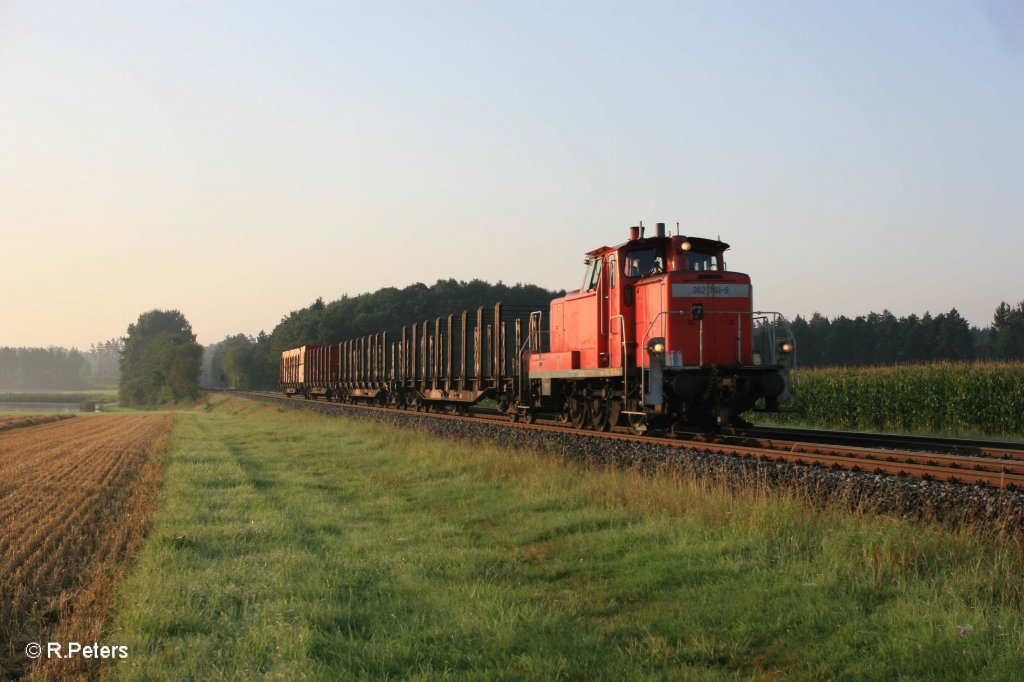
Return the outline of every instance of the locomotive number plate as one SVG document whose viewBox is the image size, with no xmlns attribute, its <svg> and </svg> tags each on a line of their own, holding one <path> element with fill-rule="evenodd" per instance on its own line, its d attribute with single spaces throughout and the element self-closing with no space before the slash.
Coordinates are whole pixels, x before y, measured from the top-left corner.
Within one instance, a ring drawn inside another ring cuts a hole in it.
<svg viewBox="0 0 1024 682">
<path fill-rule="evenodd" d="M 749 297 L 749 284 L 721 283 L 714 284 L 708 283 L 682 283 L 680 284 L 672 284 L 671 292 L 673 297 Z"/>
</svg>

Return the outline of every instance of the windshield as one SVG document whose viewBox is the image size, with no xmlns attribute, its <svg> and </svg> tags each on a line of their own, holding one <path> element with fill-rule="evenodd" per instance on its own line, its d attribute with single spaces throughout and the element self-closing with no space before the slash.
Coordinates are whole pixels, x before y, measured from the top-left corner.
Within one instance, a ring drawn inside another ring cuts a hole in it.
<svg viewBox="0 0 1024 682">
<path fill-rule="evenodd" d="M 648 249 L 632 251 L 627 254 L 626 259 L 625 275 L 628 277 L 644 277 L 662 273 L 664 270 L 663 262 L 657 249 Z"/>
<path fill-rule="evenodd" d="M 688 269 L 691 271 L 709 271 L 718 269 L 717 257 L 713 254 L 709 254 L 697 252 L 690 252 L 687 254 L 688 262 Z"/>
</svg>

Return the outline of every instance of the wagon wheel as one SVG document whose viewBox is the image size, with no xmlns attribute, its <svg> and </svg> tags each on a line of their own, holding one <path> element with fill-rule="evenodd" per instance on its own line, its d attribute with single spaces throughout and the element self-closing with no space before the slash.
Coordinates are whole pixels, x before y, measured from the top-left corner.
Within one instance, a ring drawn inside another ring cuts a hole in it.
<svg viewBox="0 0 1024 682">
<path fill-rule="evenodd" d="M 589 402 L 590 423 L 594 430 L 601 432 L 607 430 L 609 426 L 609 413 L 607 403 L 600 398 L 592 398 Z"/>
<path fill-rule="evenodd" d="M 567 399 L 567 411 L 568 419 L 576 429 L 583 429 L 586 419 L 587 411 L 585 401 L 574 394 Z"/>
</svg>

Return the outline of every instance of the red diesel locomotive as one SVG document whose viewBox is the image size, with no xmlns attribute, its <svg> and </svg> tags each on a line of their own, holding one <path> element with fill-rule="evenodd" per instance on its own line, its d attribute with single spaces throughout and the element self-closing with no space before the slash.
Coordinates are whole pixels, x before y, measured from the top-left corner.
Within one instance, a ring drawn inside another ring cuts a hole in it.
<svg viewBox="0 0 1024 682">
<path fill-rule="evenodd" d="M 381 333 L 326 346 L 305 346 L 282 354 L 281 388 L 289 395 L 459 412 L 488 397 L 513 419 L 531 419 L 537 413 L 551 413 L 579 428 L 605 429 L 623 422 L 636 432 L 665 431 L 684 425 L 708 428 L 745 423 L 740 414 L 759 407 L 771 411 L 794 400 L 795 349 L 789 324 L 780 313 L 753 310 L 750 276 L 727 270 L 723 254 L 730 246 L 717 240 L 666 234 L 664 223 L 658 223 L 653 237 L 645 237 L 643 226 L 630 228 L 630 240 L 615 247 L 602 247 L 586 253 L 586 269 L 581 288 L 551 302 L 548 311 L 497 306 L 406 326 L 397 339 Z"/>
</svg>

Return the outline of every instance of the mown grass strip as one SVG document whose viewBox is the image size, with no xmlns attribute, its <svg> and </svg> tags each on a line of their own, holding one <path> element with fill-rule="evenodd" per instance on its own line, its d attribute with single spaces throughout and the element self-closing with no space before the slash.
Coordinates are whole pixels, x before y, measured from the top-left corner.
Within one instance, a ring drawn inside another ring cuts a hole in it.
<svg viewBox="0 0 1024 682">
<path fill-rule="evenodd" d="M 112 670 L 121 679 L 373 678 L 566 679 L 1012 679 L 1019 674 L 1024 650 L 1020 549 L 1009 542 L 890 519 L 806 508 L 799 500 L 753 491 L 739 495 L 691 482 L 648 478 L 630 471 L 590 471 L 533 453 L 512 452 L 490 443 L 460 443 L 219 397 L 212 411 L 182 415 L 167 458 L 165 504 L 136 569 L 119 594 L 119 611 L 107 640 L 130 646 L 130 658 Z"/>
</svg>

